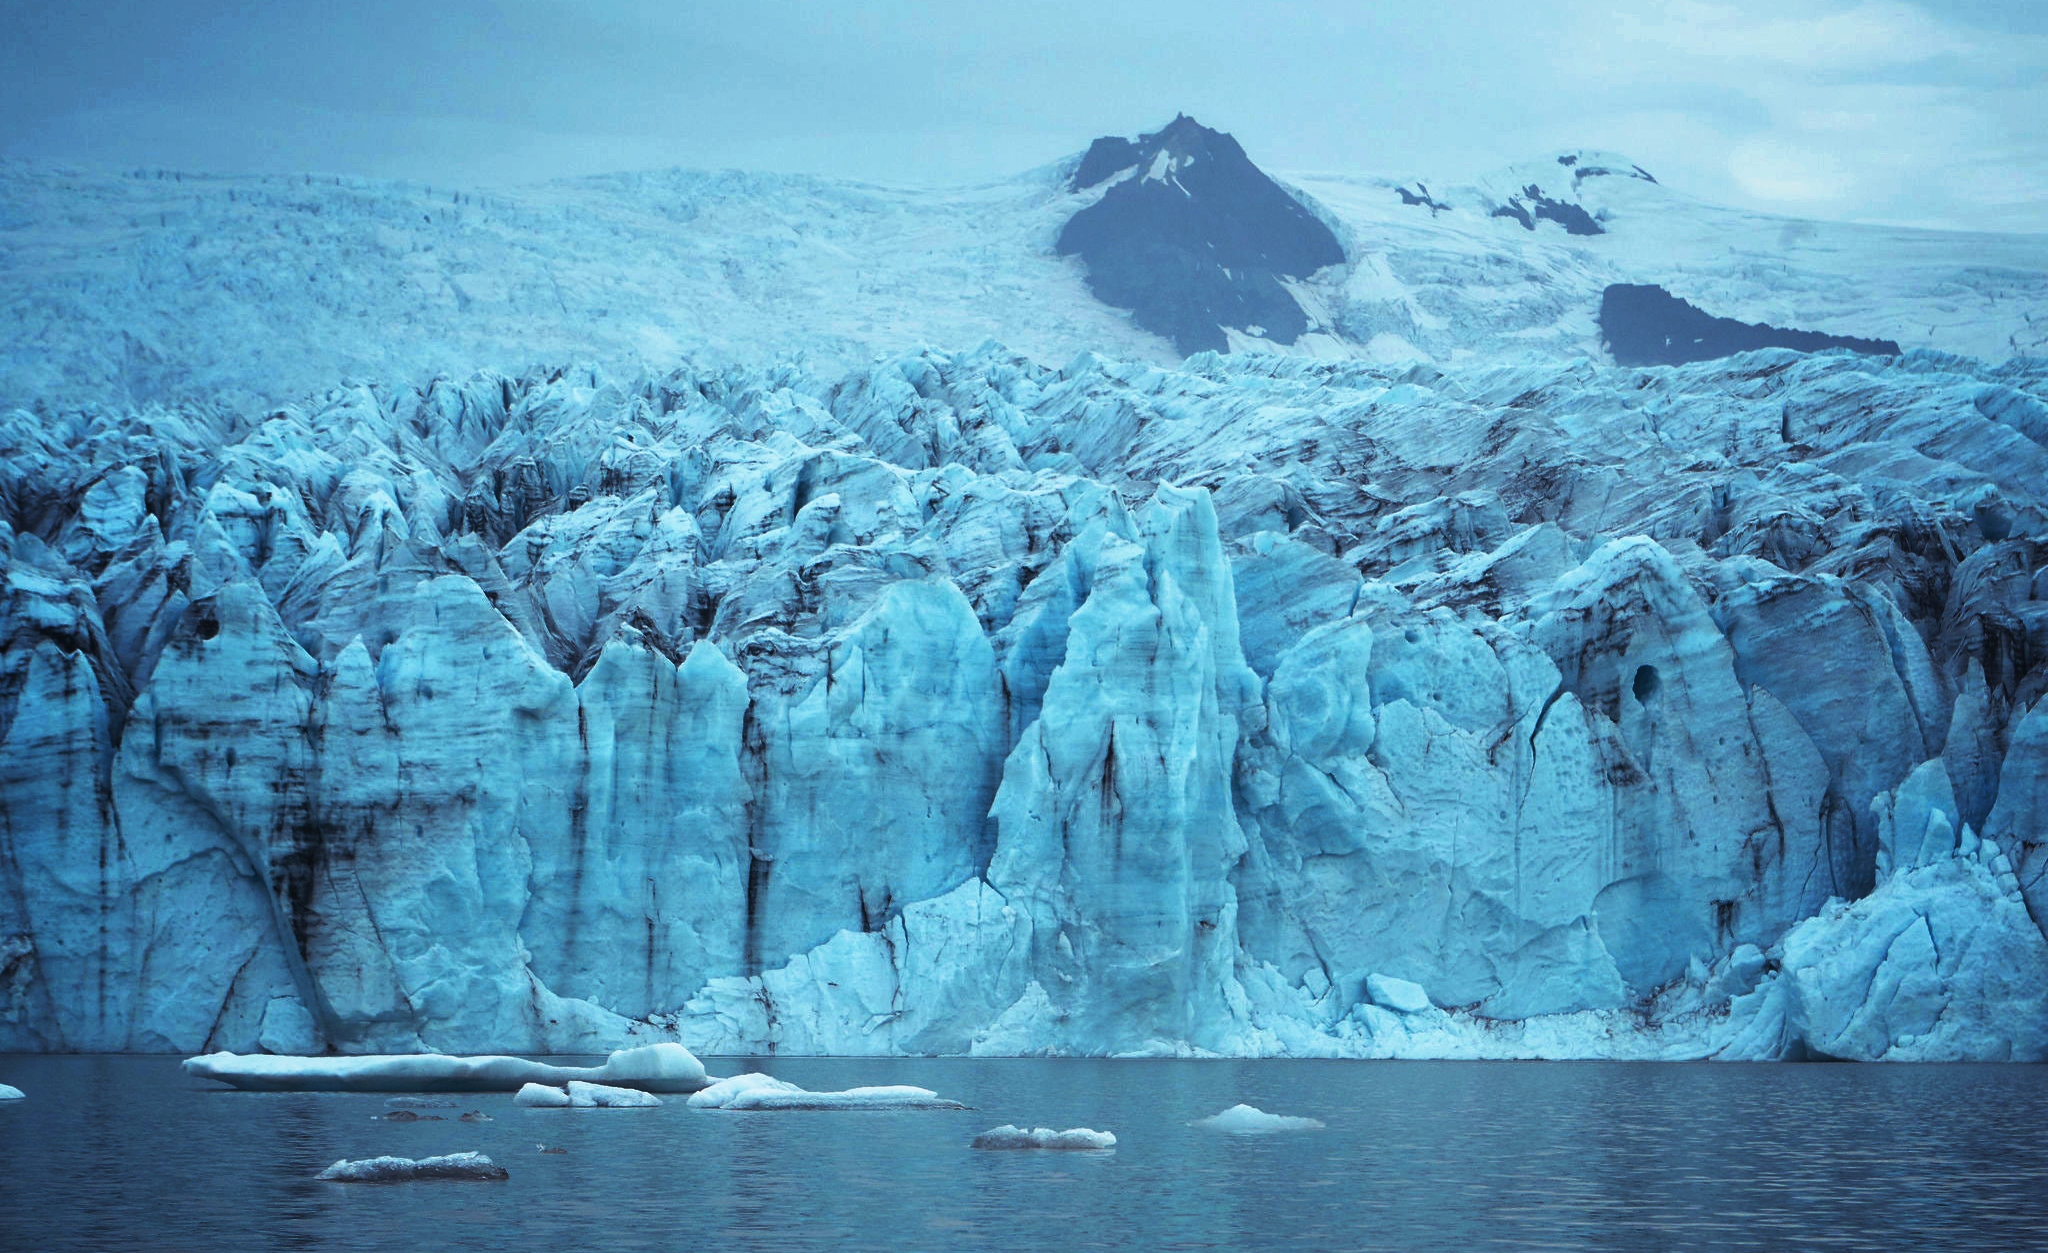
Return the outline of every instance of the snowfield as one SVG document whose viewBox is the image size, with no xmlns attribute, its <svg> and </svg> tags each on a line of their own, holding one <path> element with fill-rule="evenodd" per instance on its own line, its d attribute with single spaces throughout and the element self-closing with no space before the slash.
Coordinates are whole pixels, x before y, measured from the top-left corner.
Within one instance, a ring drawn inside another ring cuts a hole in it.
<svg viewBox="0 0 2048 1253">
<path fill-rule="evenodd" d="M 214 177 L 158 171 L 92 172 L 0 161 L 0 405 L 201 400 L 252 409 L 302 399 L 346 378 L 421 384 L 434 375 L 589 360 L 616 372 L 676 364 L 767 366 L 799 357 L 822 378 L 925 344 L 962 348 L 989 338 L 1055 365 L 1083 351 L 1162 364 L 1178 359 L 1169 345 L 1089 294 L 1081 261 L 1054 255 L 1061 226 L 1108 189 L 1066 190 L 1073 159 L 1007 181 L 963 189 L 915 189 L 737 172 L 654 171 L 486 191 L 322 177 Z M 1349 259 L 1289 288 L 1318 324 L 1291 352 L 1448 363 L 1600 356 L 1596 314 L 1607 283 L 1659 283 L 1719 316 L 1867 337 L 1993 361 L 2048 351 L 2048 236 L 1974 235 L 1809 222 L 1720 209 L 1626 174 L 1574 178 L 1582 169 L 1632 170 L 1625 156 L 1586 152 L 1528 162 L 1461 186 L 1360 176 L 1294 175 L 1280 180 L 1336 231 Z M 1492 211 L 1533 184 L 1601 221 L 1605 234 L 1578 237 L 1545 220 L 1532 231 Z M 1421 185 L 1444 210 L 1404 204 L 1398 189 Z M 1233 329 L 1233 347 L 1276 349 L 1259 335 Z"/>
</svg>

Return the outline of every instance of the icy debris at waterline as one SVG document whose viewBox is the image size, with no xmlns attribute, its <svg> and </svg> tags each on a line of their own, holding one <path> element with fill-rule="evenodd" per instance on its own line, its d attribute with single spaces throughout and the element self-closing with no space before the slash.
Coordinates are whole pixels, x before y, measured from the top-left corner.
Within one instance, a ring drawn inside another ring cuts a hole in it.
<svg viewBox="0 0 2048 1253">
<path fill-rule="evenodd" d="M 388 1183 L 440 1180 L 498 1181 L 510 1178 L 506 1168 L 495 1165 L 489 1157 L 478 1151 L 414 1159 L 387 1156 L 358 1160 L 339 1160 L 316 1176 L 319 1181 Z"/>
<path fill-rule="evenodd" d="M 21 1090 L 5 1084 L 0 1084 L 0 1101 L 25 1100 L 25 1095 Z"/>
<path fill-rule="evenodd" d="M 399 1055 L 352 1057 L 302 1057 L 216 1053 L 185 1060 L 184 1069 L 193 1076 L 221 1081 L 243 1090 L 278 1091 L 420 1091 L 511 1092 L 530 1082 L 557 1087 L 575 1081 L 608 1084 L 655 1092 L 686 1093 L 702 1088 L 708 1080 L 701 1062 L 680 1044 L 666 1042 L 612 1052 L 605 1063 L 596 1067 L 562 1067 L 511 1056 L 460 1057 L 433 1055 Z"/>
<path fill-rule="evenodd" d="M 1250 1105 L 1240 1103 L 1216 1115 L 1196 1121 L 1191 1126 L 1232 1134 L 1261 1134 L 1285 1131 L 1321 1129 L 1325 1124 L 1316 1118 L 1270 1114 Z"/>
<path fill-rule="evenodd" d="M 564 1089 L 536 1083 L 528 1083 L 519 1090 L 514 1099 L 516 1105 L 532 1108 L 646 1108 L 662 1106 L 662 1101 L 650 1093 L 636 1089 L 615 1087 L 579 1081 L 570 1081 Z"/>
<path fill-rule="evenodd" d="M 980 1150 L 1024 1150 L 1028 1149 L 1090 1151 L 1110 1150 L 1118 1143 L 1113 1133 L 1085 1128 L 1071 1128 L 1060 1132 L 1047 1128 L 1025 1129 L 1006 1124 L 978 1134 L 970 1147 Z"/>
<path fill-rule="evenodd" d="M 960 1102 L 940 1097 L 933 1090 L 904 1085 L 858 1087 L 840 1091 L 812 1092 L 783 1080 L 751 1073 L 716 1081 L 689 1097 L 691 1107 L 743 1111 L 910 1110 L 968 1109 Z"/>
</svg>

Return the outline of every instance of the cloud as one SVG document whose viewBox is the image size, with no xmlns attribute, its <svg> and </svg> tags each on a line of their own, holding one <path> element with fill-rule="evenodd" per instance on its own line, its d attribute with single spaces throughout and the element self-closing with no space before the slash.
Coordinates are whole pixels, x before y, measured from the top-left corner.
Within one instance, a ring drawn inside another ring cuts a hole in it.
<svg viewBox="0 0 2048 1253">
<path fill-rule="evenodd" d="M 1900 0 L 1866 0 L 1851 7 L 1794 3 L 1740 5 L 1699 0 L 1673 0 L 1649 17 L 1623 13 L 1618 23 L 1625 38 L 1691 57 L 1774 63 L 1807 71 L 1854 73 L 1918 64 L 1946 56 L 1971 56 L 1981 51 L 1981 38 L 1937 19 L 1923 9 Z"/>
<path fill-rule="evenodd" d="M 965 182 L 1011 175 L 1079 150 L 1096 134 L 1154 126 L 1183 109 L 1233 132 L 1270 169 L 1376 172 L 1454 182 L 1553 148 L 1588 145 L 1626 152 L 1670 184 L 1708 200 L 1791 214 L 2047 231 L 2048 0 L 1266 0 L 1035 0 L 981 7 L 948 0 L 450 0 L 423 9 L 408 0 L 250 7 L 235 0 L 150 0 L 122 22 L 95 20 L 83 1 L 45 7 L 0 45 L 0 152 L 39 159 L 229 169 L 298 169 L 455 181 L 514 182 L 626 165 L 742 166 L 888 181 Z"/>
</svg>

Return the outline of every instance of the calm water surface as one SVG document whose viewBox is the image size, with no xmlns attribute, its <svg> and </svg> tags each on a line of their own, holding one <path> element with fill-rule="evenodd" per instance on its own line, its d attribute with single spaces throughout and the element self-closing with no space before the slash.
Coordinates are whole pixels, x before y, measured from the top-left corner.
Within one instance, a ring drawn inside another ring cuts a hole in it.
<svg viewBox="0 0 2048 1253">
<path fill-rule="evenodd" d="M 1343 1250 L 2048 1249 L 2048 1068 L 1675 1065 L 1611 1063 L 1149 1062 L 985 1060 L 777 1060 L 758 1067 L 814 1088 L 915 1081 L 977 1107 L 967 1112 L 726 1113 L 689 1110 L 678 1097 L 659 1110 L 519 1110 L 507 1095 L 452 1097 L 495 1121 L 384 1123 L 381 1095 L 236 1093 L 185 1079 L 173 1058 L 0 1056 L 0 1080 L 25 1089 L 28 1101 L 0 1105 L 0 1246 L 8 1250 L 654 1250 Z M 483 1150 L 512 1172 L 506 1183 L 320 1184 L 312 1176 L 338 1158 Z M 972 1135 L 1002 1122 L 1110 1129 L 1120 1138 L 1113 1154 L 970 1152 Z M 1326 1121 L 1322 1132 L 1226 1138 L 1186 1124 L 1237 1102 Z"/>
</svg>

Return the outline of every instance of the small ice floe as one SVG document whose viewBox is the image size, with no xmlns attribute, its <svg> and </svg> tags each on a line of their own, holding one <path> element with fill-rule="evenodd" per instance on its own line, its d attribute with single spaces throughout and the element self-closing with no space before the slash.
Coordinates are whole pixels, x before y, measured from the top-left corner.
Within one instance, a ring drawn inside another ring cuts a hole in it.
<svg viewBox="0 0 2048 1253">
<path fill-rule="evenodd" d="M 473 1110 L 465 1113 L 460 1116 L 458 1121 L 469 1123 L 477 1123 L 489 1121 L 493 1121 L 492 1117 L 479 1111 Z"/>
<path fill-rule="evenodd" d="M 1071 1128 L 1060 1132 L 1047 1128 L 1026 1129 L 1011 1125 L 1003 1125 L 977 1135 L 970 1147 L 981 1150 L 1052 1150 L 1097 1151 L 1113 1149 L 1117 1139 L 1113 1133 L 1085 1128 Z"/>
<path fill-rule="evenodd" d="M 439 1121 L 445 1120 L 441 1115 L 427 1114 L 423 1115 L 410 1109 L 401 1108 L 388 1111 L 384 1114 L 372 1116 L 377 1119 L 396 1122 Z"/>
<path fill-rule="evenodd" d="M 759 1111 L 896 1110 L 964 1109 L 968 1107 L 923 1088 L 903 1085 L 858 1087 L 841 1091 L 814 1092 L 765 1075 L 747 1074 L 716 1081 L 693 1095 L 689 1102 L 693 1107 Z"/>
<path fill-rule="evenodd" d="M 456 1102 L 443 1099 L 412 1096 L 395 1096 L 387 1099 L 384 1103 L 388 1108 L 417 1110 L 426 1109 L 449 1109 L 458 1108 Z"/>
<path fill-rule="evenodd" d="M 536 1150 L 541 1154 L 565 1155 L 568 1149 L 561 1147 L 548 1146 L 544 1144 L 536 1143 Z"/>
<path fill-rule="evenodd" d="M 1238 1104 L 1218 1114 L 1196 1121 L 1189 1125 L 1230 1134 L 1260 1134 L 1284 1131 L 1321 1129 L 1325 1124 L 1315 1118 L 1270 1114 L 1246 1104 Z"/>
<path fill-rule="evenodd" d="M 434 1180 L 503 1180 L 510 1177 L 505 1169 L 494 1164 L 489 1157 L 476 1151 L 415 1159 L 387 1156 L 358 1160 L 339 1160 L 316 1176 L 318 1180 L 336 1182 L 400 1182 Z"/>
<path fill-rule="evenodd" d="M 302 1057 L 216 1053 L 185 1060 L 186 1073 L 248 1090 L 395 1092 L 399 1091 L 515 1091 L 528 1082 L 557 1086 L 576 1081 L 631 1087 L 645 1091 L 680 1093 L 696 1091 L 708 1082 L 701 1062 L 679 1043 L 665 1042 L 612 1052 L 598 1067 L 563 1067 L 510 1056 L 393 1055 L 350 1057 Z"/>
<path fill-rule="evenodd" d="M 756 1090 L 786 1092 L 802 1092 L 801 1088 L 794 1084 L 763 1074 L 750 1072 L 724 1078 L 714 1078 L 709 1085 L 690 1095 L 687 1103 L 694 1108 L 724 1108 L 740 1094 Z"/>
<path fill-rule="evenodd" d="M 0 1084 L 0 1101 L 24 1100 L 26 1096 L 22 1091 L 9 1085 Z"/>
<path fill-rule="evenodd" d="M 516 1105 L 532 1108 L 644 1108 L 661 1106 L 662 1100 L 648 1092 L 571 1080 L 564 1089 L 530 1082 L 520 1089 L 513 1100 Z"/>
</svg>

